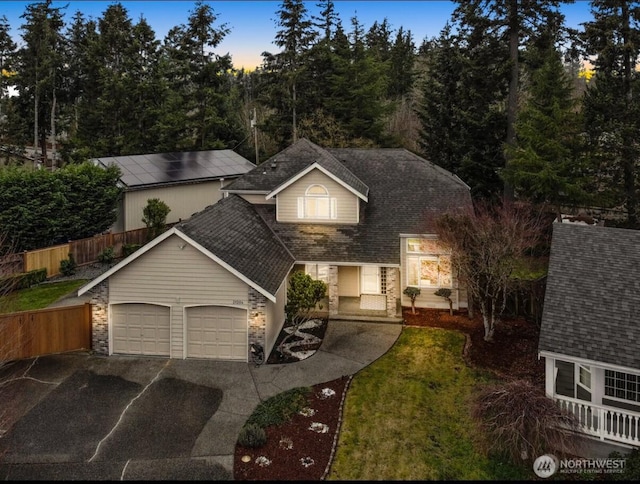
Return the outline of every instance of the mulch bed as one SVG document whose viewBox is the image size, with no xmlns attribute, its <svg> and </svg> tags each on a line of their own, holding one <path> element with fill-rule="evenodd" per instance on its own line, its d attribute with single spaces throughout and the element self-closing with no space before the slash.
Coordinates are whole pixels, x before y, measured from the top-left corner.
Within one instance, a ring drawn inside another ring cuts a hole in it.
<svg viewBox="0 0 640 484">
<path fill-rule="evenodd" d="M 308 405 L 314 415 L 307 416 L 296 413 L 290 421 L 278 426 L 271 426 L 266 429 L 267 443 L 258 449 L 247 448 L 236 445 L 234 460 L 234 480 L 298 480 L 302 481 L 323 479 L 332 456 L 341 418 L 343 399 L 350 377 L 343 377 L 336 380 L 314 386 Z M 324 433 L 322 424 L 327 425 Z M 313 426 L 316 430 L 310 428 L 314 424 L 321 424 Z M 332 395 L 327 396 L 322 390 Z M 332 392 L 324 390 L 329 388 Z"/>
<path fill-rule="evenodd" d="M 267 364 L 294 363 L 299 361 L 299 359 L 281 354 L 277 349 L 280 344 L 287 335 L 287 333 L 283 330 L 290 325 L 287 324 L 280 333 L 267 360 Z M 321 326 L 304 330 L 304 332 L 317 337 L 321 340 L 323 339 L 326 332 L 328 321 L 326 318 L 313 318 L 322 320 Z M 316 350 L 319 348 L 320 344 L 310 345 L 299 345 L 295 347 L 295 351 Z M 293 336 L 287 341 L 292 342 L 302 340 L 298 336 Z"/>
</svg>

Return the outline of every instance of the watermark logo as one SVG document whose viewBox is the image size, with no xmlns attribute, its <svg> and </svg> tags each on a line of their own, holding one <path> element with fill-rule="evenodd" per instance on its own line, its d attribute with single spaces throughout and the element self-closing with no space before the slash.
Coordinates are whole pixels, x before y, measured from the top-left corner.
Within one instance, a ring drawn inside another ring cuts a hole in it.
<svg viewBox="0 0 640 484">
<path fill-rule="evenodd" d="M 552 476 L 556 473 L 563 474 L 606 474 L 623 473 L 626 459 L 622 458 L 608 458 L 596 459 L 576 458 L 564 459 L 560 460 L 552 454 L 544 454 L 535 459 L 533 465 L 533 469 L 536 475 L 541 478 L 548 478 Z"/>
<path fill-rule="evenodd" d="M 535 459 L 533 465 L 533 469 L 536 475 L 541 478 L 546 478 L 550 477 L 555 474 L 558 469 L 559 465 L 559 461 L 554 455 L 550 454 L 545 454 Z"/>
</svg>

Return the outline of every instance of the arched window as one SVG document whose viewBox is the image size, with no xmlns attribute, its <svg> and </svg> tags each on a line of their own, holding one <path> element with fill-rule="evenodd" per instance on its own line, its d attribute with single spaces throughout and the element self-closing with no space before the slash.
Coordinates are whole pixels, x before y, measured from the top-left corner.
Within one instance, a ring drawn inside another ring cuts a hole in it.
<svg viewBox="0 0 640 484">
<path fill-rule="evenodd" d="M 309 186 L 305 192 L 305 196 L 298 199 L 298 217 L 312 219 L 325 219 L 336 218 L 336 199 L 330 197 L 327 188 L 322 185 L 316 184 Z"/>
</svg>

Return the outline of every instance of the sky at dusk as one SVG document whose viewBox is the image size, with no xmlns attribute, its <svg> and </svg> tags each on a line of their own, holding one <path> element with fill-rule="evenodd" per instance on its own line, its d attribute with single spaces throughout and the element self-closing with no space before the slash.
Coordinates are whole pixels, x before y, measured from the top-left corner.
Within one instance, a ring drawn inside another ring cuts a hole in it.
<svg viewBox="0 0 640 484">
<path fill-rule="evenodd" d="M 231 31 L 214 51 L 220 55 L 230 54 L 236 68 L 252 69 L 261 64 L 263 51 L 274 53 L 280 51 L 273 43 L 277 29 L 276 21 L 281 1 L 226 0 L 203 2 L 211 5 L 217 17 L 216 27 L 225 24 Z M 416 47 L 425 39 L 437 36 L 451 15 L 455 6 L 453 2 L 441 0 L 385 1 L 347 1 L 335 0 L 335 7 L 346 32 L 351 31 L 351 18 L 355 16 L 367 31 L 376 20 L 379 24 L 386 18 L 394 33 L 400 28 L 411 31 Z M 157 39 L 162 41 L 171 27 L 187 23 L 189 15 L 194 9 L 195 1 L 121 0 L 121 4 L 125 7 L 134 24 L 143 16 L 154 30 Z M 98 19 L 113 1 L 53 1 L 53 7 L 68 7 L 63 10 L 66 24 L 70 24 L 75 13 L 80 10 L 86 18 Z M 26 6 L 37 2 L 1 0 L 0 5 L 0 17 L 5 15 L 11 27 L 11 33 L 17 43 L 21 42 L 20 27 L 25 21 L 20 17 L 26 10 Z M 562 6 L 569 26 L 578 28 L 580 23 L 591 20 L 589 1 L 578 1 L 573 4 Z M 304 2 L 310 14 L 315 16 L 319 11 L 315 1 Z"/>
</svg>

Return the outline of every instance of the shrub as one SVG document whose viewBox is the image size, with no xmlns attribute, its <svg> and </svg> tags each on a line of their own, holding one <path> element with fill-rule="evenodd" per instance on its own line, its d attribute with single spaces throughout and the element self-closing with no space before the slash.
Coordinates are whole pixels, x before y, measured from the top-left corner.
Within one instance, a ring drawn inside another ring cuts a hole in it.
<svg viewBox="0 0 640 484">
<path fill-rule="evenodd" d="M 403 294 L 408 296 L 409 297 L 411 301 L 412 313 L 415 314 L 415 302 L 416 298 L 420 295 L 421 291 L 419 288 L 415 287 L 408 286 L 403 290 Z"/>
<path fill-rule="evenodd" d="M 47 268 L 42 268 L 23 273 L 14 274 L 0 279 L 0 294 L 6 294 L 14 291 L 31 287 L 45 281 L 47 276 Z"/>
<path fill-rule="evenodd" d="M 238 437 L 238 445 L 249 448 L 257 448 L 262 446 L 266 443 L 267 439 L 266 433 L 263 428 L 256 424 L 246 424 L 241 430 Z"/>
<path fill-rule="evenodd" d="M 133 244 L 124 244 L 122 249 L 122 253 L 123 257 L 126 257 L 130 255 L 136 251 L 142 246 L 139 244 L 131 243 Z"/>
<path fill-rule="evenodd" d="M 60 263 L 60 272 L 65 276 L 70 276 L 74 274 L 76 270 L 77 266 L 76 262 L 72 253 L 68 253 L 68 259 L 62 260 Z"/>
<path fill-rule="evenodd" d="M 143 218 L 142 220 L 148 228 L 147 238 L 150 240 L 161 234 L 166 229 L 166 220 L 168 215 L 171 210 L 165 202 L 157 198 L 147 199 L 147 204 L 143 209 Z"/>
<path fill-rule="evenodd" d="M 308 395 L 312 390 L 308 387 L 299 387 L 281 393 L 270 398 L 259 404 L 254 412 L 247 421 L 247 423 L 255 424 L 264 428 L 273 425 L 278 425 L 287 421 L 294 415 L 303 408 L 308 405 Z"/>
<path fill-rule="evenodd" d="M 450 314 L 453 315 L 453 302 L 451 298 L 452 290 L 448 288 L 441 288 L 436 291 L 435 291 L 434 295 L 441 297 L 447 300 L 449 304 Z"/>
<path fill-rule="evenodd" d="M 479 390 L 472 405 L 472 414 L 480 429 L 479 434 L 487 438 L 483 443 L 487 451 L 506 455 L 516 464 L 526 460 L 530 460 L 546 453 L 551 449 L 563 455 L 579 455 L 579 442 L 575 432 L 578 428 L 578 423 L 573 414 L 560 408 L 554 401 L 546 396 L 543 389 L 526 380 L 514 380 L 510 382 L 486 385 Z"/>
<path fill-rule="evenodd" d="M 624 458 L 625 460 L 624 470 L 622 473 L 610 474 L 607 475 L 608 478 L 614 480 L 621 480 L 633 482 L 640 482 L 640 449 L 635 448 L 625 455 L 624 455 L 616 451 L 611 453 L 608 457 L 614 459 L 619 459 Z"/>
<path fill-rule="evenodd" d="M 109 264 L 113 262 L 115 258 L 115 252 L 113 247 L 106 247 L 98 256 L 98 261 L 101 263 L 105 264 Z"/>
</svg>

